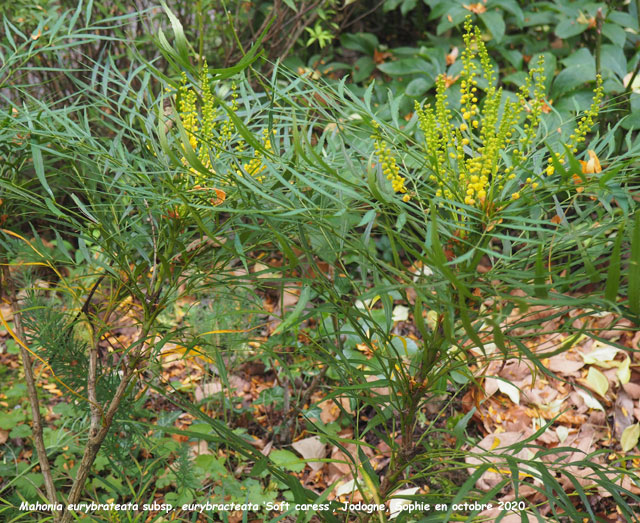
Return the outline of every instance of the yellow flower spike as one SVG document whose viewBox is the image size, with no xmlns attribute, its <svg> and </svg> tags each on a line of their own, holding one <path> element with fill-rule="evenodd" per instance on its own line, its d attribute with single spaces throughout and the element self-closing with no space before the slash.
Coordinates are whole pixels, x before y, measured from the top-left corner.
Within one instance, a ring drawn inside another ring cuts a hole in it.
<svg viewBox="0 0 640 523">
<path fill-rule="evenodd" d="M 596 88 L 594 91 L 594 96 L 590 108 L 586 111 L 584 116 L 580 119 L 578 125 L 573 132 L 567 145 L 570 149 L 575 151 L 577 144 L 584 141 L 586 135 L 594 124 L 600 110 L 600 104 L 604 96 L 604 91 L 602 77 L 597 74 L 596 81 Z"/>
<path fill-rule="evenodd" d="M 404 185 L 405 181 L 404 177 L 400 176 L 399 172 L 399 168 L 395 159 L 393 156 L 389 147 L 378 135 L 372 135 L 374 142 L 374 148 L 375 154 L 379 161 L 384 175 L 391 182 L 392 188 L 396 193 L 406 193 L 406 189 Z M 376 130 L 380 127 L 375 121 L 373 126 Z M 420 118 L 424 117 L 424 113 L 421 117 L 418 107 L 416 107 Z"/>
<path fill-rule="evenodd" d="M 511 197 L 512 197 L 513 200 L 516 200 L 520 198 L 520 193 L 518 192 L 514 192 L 516 193 L 513 193 Z"/>
</svg>

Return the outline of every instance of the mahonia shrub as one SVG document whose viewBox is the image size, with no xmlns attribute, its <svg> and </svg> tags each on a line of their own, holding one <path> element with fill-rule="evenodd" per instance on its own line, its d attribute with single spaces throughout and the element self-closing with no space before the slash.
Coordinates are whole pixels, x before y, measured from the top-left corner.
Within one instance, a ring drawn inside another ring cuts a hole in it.
<svg viewBox="0 0 640 523">
<path fill-rule="evenodd" d="M 536 191 L 555 171 L 554 162 L 561 164 L 568 161 L 565 152 L 577 153 L 595 122 L 603 96 L 602 80 L 598 76 L 592 104 L 580 120 L 567 142 L 565 151 L 547 152 L 539 135 L 542 114 L 550 109 L 545 99 L 544 64 L 541 57 L 531 69 L 525 82 L 514 97 L 507 96 L 500 87 L 479 29 L 468 19 L 465 25 L 464 48 L 461 58 L 463 66 L 460 76 L 460 112 L 455 114 L 450 108 L 447 90 L 453 80 L 445 75 L 440 75 L 437 80 L 434 106 L 414 102 L 420 129 L 424 135 L 424 170 L 402 176 L 399 162 L 393 155 L 390 147 L 380 134 L 378 124 L 374 124 L 374 150 L 383 173 L 391 183 L 393 191 L 402 195 L 402 200 L 406 202 L 419 193 L 426 177 L 441 208 L 446 207 L 459 214 L 464 206 L 483 210 L 488 214 L 520 198 L 526 193 Z M 535 170 L 532 160 L 539 150 L 546 155 L 545 167 Z M 417 190 L 412 193 L 407 187 L 409 179 Z"/>
</svg>

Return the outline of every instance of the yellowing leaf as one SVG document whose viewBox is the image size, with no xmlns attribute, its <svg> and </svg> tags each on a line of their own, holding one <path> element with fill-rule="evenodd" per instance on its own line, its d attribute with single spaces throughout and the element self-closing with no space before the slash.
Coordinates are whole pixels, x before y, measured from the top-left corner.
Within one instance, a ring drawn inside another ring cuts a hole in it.
<svg viewBox="0 0 640 523">
<path fill-rule="evenodd" d="M 428 326 L 432 331 L 436 329 L 438 321 L 438 313 L 435 311 L 431 310 L 427 312 L 426 321 L 426 322 Z"/>
<path fill-rule="evenodd" d="M 609 368 L 616 365 L 611 365 L 609 364 L 620 350 L 615 347 L 597 342 L 594 344 L 594 348 L 589 354 L 580 353 L 583 359 L 586 364 L 595 364 L 604 367 Z"/>
<path fill-rule="evenodd" d="M 591 409 L 604 411 L 603 407 L 598 400 L 597 400 L 590 394 L 583 390 L 577 390 L 577 392 L 583 399 L 587 407 Z"/>
<path fill-rule="evenodd" d="M 375 304 L 380 298 L 380 297 L 381 296 L 377 295 L 373 298 L 364 300 L 356 300 L 355 303 L 356 308 L 360 309 L 361 310 L 371 310 Z"/>
<path fill-rule="evenodd" d="M 565 426 L 560 425 L 556 429 L 556 433 L 561 444 L 562 443 L 567 439 L 567 438 L 569 434 L 569 429 Z"/>
<path fill-rule="evenodd" d="M 600 396 L 604 397 L 609 387 L 608 380 L 605 375 L 594 367 L 590 367 L 586 379 L 586 381 L 590 388 L 597 392 Z"/>
<path fill-rule="evenodd" d="M 633 449 L 637 445 L 640 438 L 640 424 L 636 423 L 627 427 L 622 433 L 620 442 L 623 452 L 628 452 Z"/>
<path fill-rule="evenodd" d="M 616 373 L 619 380 L 622 385 L 629 383 L 631 375 L 630 370 L 630 359 L 628 356 L 620 365 Z"/>
<path fill-rule="evenodd" d="M 500 391 L 501 392 L 509 397 L 514 404 L 519 404 L 520 398 L 520 393 L 517 387 L 510 383 L 506 381 L 502 380 L 498 380 L 497 386 Z"/>
<path fill-rule="evenodd" d="M 334 492 L 336 498 L 340 496 L 353 493 L 357 487 L 355 480 L 352 479 L 338 486 Z"/>
<path fill-rule="evenodd" d="M 640 93 L 640 76 L 635 76 L 633 83 L 631 86 L 633 92 L 636 93 Z M 627 88 L 629 87 L 629 84 L 631 80 L 634 76 L 634 72 L 630 72 L 624 77 L 623 81 L 623 85 Z"/>
<path fill-rule="evenodd" d="M 398 305 L 393 309 L 392 318 L 393 322 L 405 321 L 408 319 L 409 313 L 409 308 L 402 305 Z"/>
</svg>

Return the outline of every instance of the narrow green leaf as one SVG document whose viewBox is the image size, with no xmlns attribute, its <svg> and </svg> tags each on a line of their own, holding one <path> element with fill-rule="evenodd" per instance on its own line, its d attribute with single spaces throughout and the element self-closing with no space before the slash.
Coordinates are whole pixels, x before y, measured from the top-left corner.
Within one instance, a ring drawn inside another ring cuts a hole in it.
<svg viewBox="0 0 640 523">
<path fill-rule="evenodd" d="M 421 334 L 423 339 L 426 341 L 430 336 L 424 321 L 422 314 L 422 299 L 418 295 L 415 300 L 414 311 L 414 320 L 416 327 Z"/>
<path fill-rule="evenodd" d="M 631 257 L 629 261 L 628 272 L 628 288 L 629 308 L 635 315 L 640 314 L 640 212 L 636 213 L 631 248 Z"/>
<path fill-rule="evenodd" d="M 298 301 L 295 307 L 292 311 L 282 323 L 274 330 L 273 334 L 276 334 L 292 327 L 298 319 L 302 313 L 310 297 L 311 290 L 311 286 L 305 286 L 302 290 L 299 297 Z"/>
<path fill-rule="evenodd" d="M 623 222 L 617 232 L 612 253 L 610 259 L 605 288 L 605 299 L 612 302 L 615 302 L 617 297 L 620 281 L 621 257 L 621 249 L 622 239 L 624 235 L 624 224 Z"/>
<path fill-rule="evenodd" d="M 598 283 L 601 279 L 599 272 L 596 269 L 589 254 L 587 252 L 583 244 L 583 242 L 576 238 L 576 244 L 589 279 L 593 283 Z"/>
<path fill-rule="evenodd" d="M 56 206 L 54 201 L 51 198 L 47 197 L 44 200 L 46 205 L 51 212 L 58 217 L 63 218 L 67 216 L 59 210 Z"/>
<path fill-rule="evenodd" d="M 86 207 L 79 199 L 75 194 L 71 193 L 71 195 L 70 195 L 72 199 L 80 209 L 83 214 L 93 222 L 96 224 L 99 224 L 98 220 L 90 213 Z"/>
<path fill-rule="evenodd" d="M 480 348 L 483 353 L 485 353 L 484 345 L 472 325 L 467 311 L 468 307 L 462 294 L 460 292 L 459 297 L 459 309 L 458 311 L 462 325 L 465 331 L 471 340 Z"/>
<path fill-rule="evenodd" d="M 281 247 L 283 252 L 289 260 L 290 264 L 290 268 L 296 268 L 299 264 L 299 260 L 289 245 L 289 243 L 284 236 L 283 236 L 273 229 L 272 232 L 277 239 Z"/>
<path fill-rule="evenodd" d="M 543 254 L 542 245 L 539 245 L 537 250 L 535 270 L 534 287 L 534 292 L 536 297 L 544 299 L 548 297 L 548 292 L 546 286 L 547 272 L 545 267 Z"/>
<path fill-rule="evenodd" d="M 48 184 L 45 173 L 44 169 L 44 165 L 42 153 L 40 147 L 36 143 L 32 141 L 31 144 L 31 149 L 33 161 L 34 168 L 38 179 L 44 188 L 53 199 L 54 195 Z M 30 129 L 34 129 L 33 128 L 29 120 L 29 125 Z"/>
<path fill-rule="evenodd" d="M 370 209 L 362 218 L 358 224 L 357 223 L 357 227 L 360 227 L 369 223 L 374 220 L 375 216 L 376 218 L 377 210 L 375 209 Z"/>
<path fill-rule="evenodd" d="M 189 57 L 188 44 L 184 32 L 183 27 L 179 20 L 167 6 L 164 0 L 161 0 L 161 5 L 170 21 L 174 34 L 179 57 L 185 64 L 189 64 Z"/>
<path fill-rule="evenodd" d="M 377 474 L 373 468 L 368 457 L 363 451 L 361 446 L 357 446 L 358 453 L 358 457 L 362 466 L 363 470 L 366 474 L 372 484 L 375 486 L 376 490 L 379 488 L 379 479 Z"/>
<path fill-rule="evenodd" d="M 369 188 L 372 194 L 379 202 L 384 203 L 390 203 L 390 201 L 387 197 L 383 195 L 382 191 L 379 189 L 377 179 L 377 170 L 375 167 L 367 169 L 367 180 Z"/>
</svg>

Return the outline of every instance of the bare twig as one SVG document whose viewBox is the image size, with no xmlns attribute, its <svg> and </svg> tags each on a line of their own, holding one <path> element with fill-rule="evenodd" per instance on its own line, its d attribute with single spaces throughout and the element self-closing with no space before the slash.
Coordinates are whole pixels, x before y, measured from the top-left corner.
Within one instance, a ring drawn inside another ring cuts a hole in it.
<svg viewBox="0 0 640 523">
<path fill-rule="evenodd" d="M 32 431 L 34 443 L 43 477 L 48 500 L 54 506 L 58 504 L 56 491 L 52 476 L 50 465 L 46 452 L 43 436 L 43 427 L 39 407 L 39 402 L 30 355 L 21 345 L 20 352 L 24 371 L 28 397 L 32 413 Z M 2 266 L 2 278 L 7 297 L 13 314 L 15 332 L 19 339 L 24 340 L 24 334 L 21 321 L 21 315 L 18 308 L 14 285 L 7 266 Z M 54 522 L 60 521 L 60 515 L 57 511 L 53 511 L 53 518 Z"/>
</svg>

